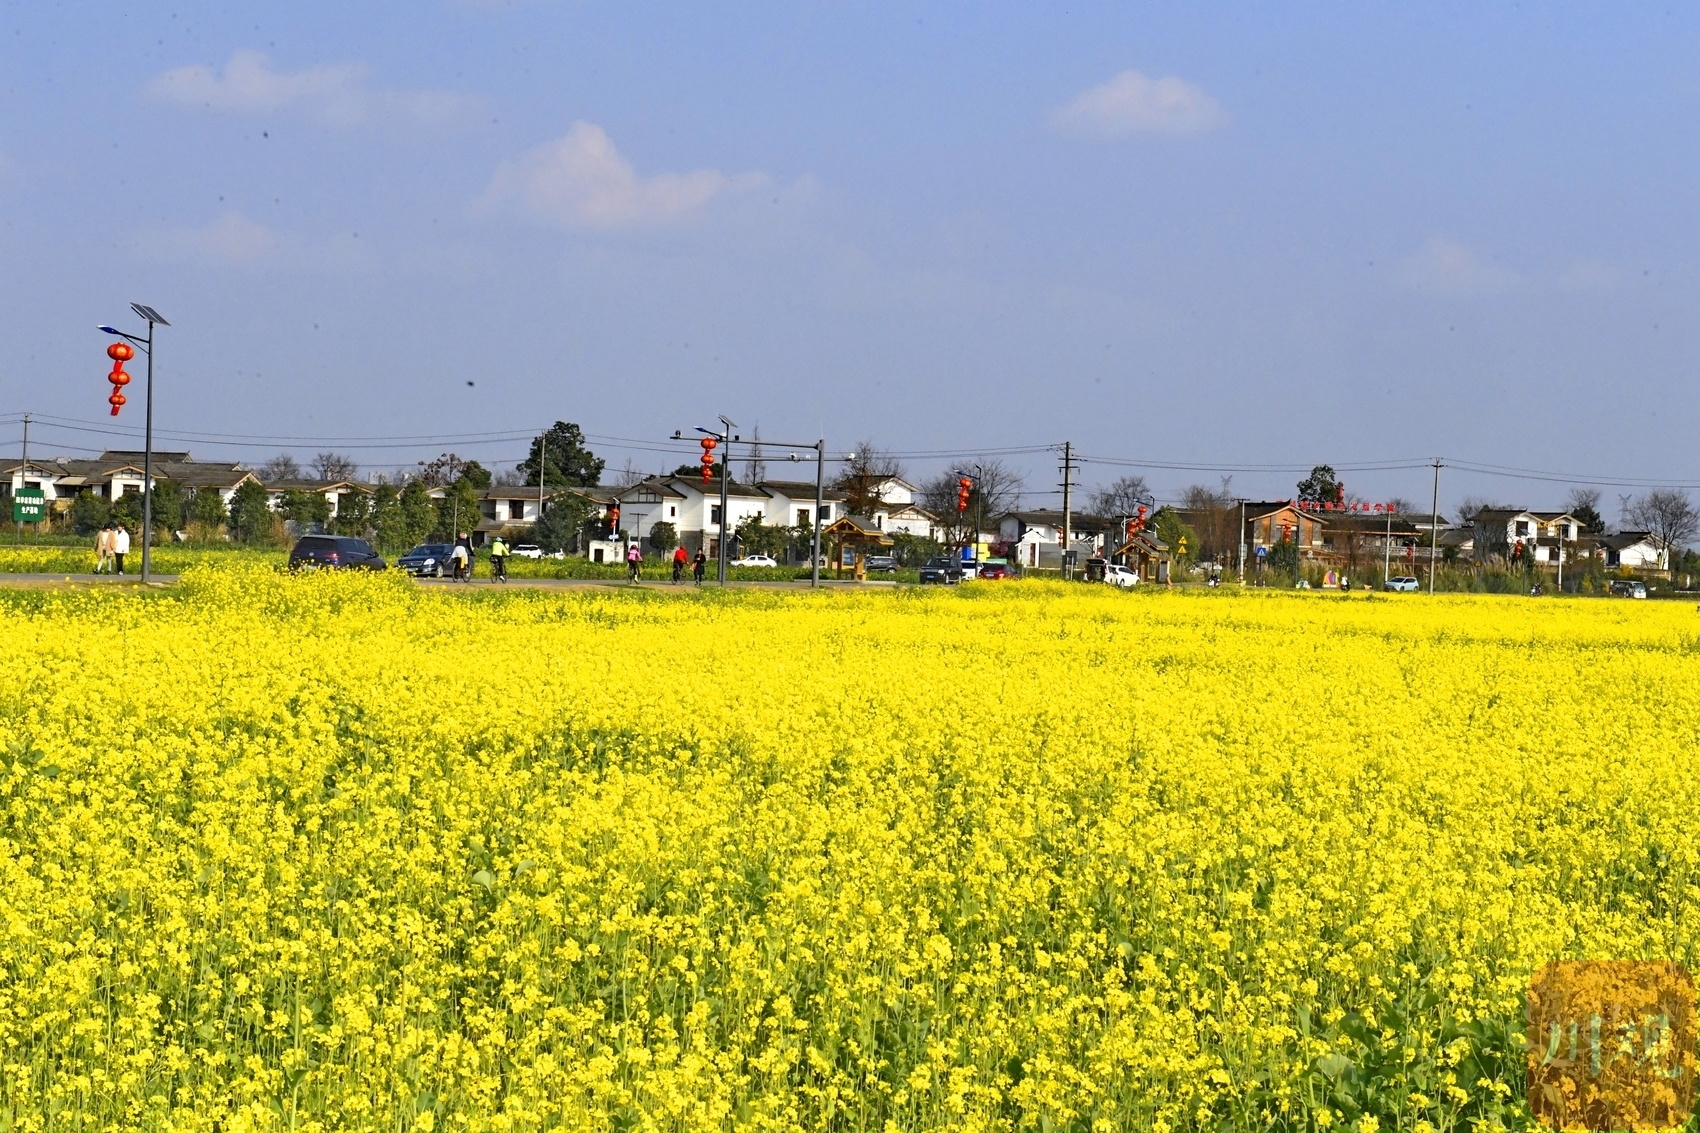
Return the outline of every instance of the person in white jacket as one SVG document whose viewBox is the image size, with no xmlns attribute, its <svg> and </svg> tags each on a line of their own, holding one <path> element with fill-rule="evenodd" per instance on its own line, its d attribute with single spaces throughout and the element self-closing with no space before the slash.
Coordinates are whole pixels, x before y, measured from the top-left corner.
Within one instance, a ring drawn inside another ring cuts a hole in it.
<svg viewBox="0 0 1700 1133">
<path fill-rule="evenodd" d="M 125 573 L 124 567 L 125 557 L 129 550 L 131 538 L 126 527 L 119 525 L 113 533 L 112 552 L 115 561 L 117 574 L 121 575 Z"/>
</svg>

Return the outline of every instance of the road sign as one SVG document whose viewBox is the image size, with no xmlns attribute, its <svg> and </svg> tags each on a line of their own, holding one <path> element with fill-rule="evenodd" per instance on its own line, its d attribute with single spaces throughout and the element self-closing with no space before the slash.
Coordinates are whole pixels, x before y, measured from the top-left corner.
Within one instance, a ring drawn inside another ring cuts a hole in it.
<svg viewBox="0 0 1700 1133">
<path fill-rule="evenodd" d="M 25 488 L 15 492 L 13 500 L 13 518 L 15 523 L 38 523 L 46 518 L 46 503 L 44 490 Z"/>
</svg>

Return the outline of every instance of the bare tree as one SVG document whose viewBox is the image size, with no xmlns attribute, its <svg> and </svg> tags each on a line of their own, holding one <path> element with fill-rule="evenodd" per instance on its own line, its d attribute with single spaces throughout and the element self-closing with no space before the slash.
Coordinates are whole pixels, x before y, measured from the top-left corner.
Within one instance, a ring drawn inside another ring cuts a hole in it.
<svg viewBox="0 0 1700 1133">
<path fill-rule="evenodd" d="M 1457 516 L 1460 524 L 1473 523 L 1478 513 L 1485 510 L 1511 510 L 1509 505 L 1474 496 L 1467 496 L 1459 502 L 1457 509 Z"/>
<path fill-rule="evenodd" d="M 843 468 L 833 485 L 846 493 L 846 509 L 850 515 L 869 516 L 882 502 L 886 481 L 903 476 L 902 464 L 888 453 L 875 447 L 870 440 L 863 439 L 847 456 Z"/>
<path fill-rule="evenodd" d="M 1602 534 L 1606 526 L 1602 513 L 1598 510 L 1601 500 L 1601 492 L 1596 489 L 1579 487 L 1571 489 L 1566 502 L 1566 511 L 1582 522 L 1584 532 L 1590 534 Z"/>
<path fill-rule="evenodd" d="M 1220 488 L 1215 489 L 1202 485 L 1192 485 L 1183 493 L 1183 507 L 1186 513 L 1185 520 L 1198 537 L 1199 546 L 1192 549 L 1200 559 L 1218 558 L 1236 553 L 1238 546 L 1237 526 L 1238 522 L 1237 501 L 1231 491 L 1231 478 L 1224 478 Z"/>
<path fill-rule="evenodd" d="M 352 456 L 333 452 L 319 452 L 313 459 L 310 466 L 317 479 L 328 481 L 353 481 L 359 477 L 359 466 Z"/>
<path fill-rule="evenodd" d="M 1110 484 L 1093 490 L 1087 497 L 1087 506 L 1090 513 L 1104 517 L 1128 516 L 1137 514 L 1138 507 L 1142 505 L 1154 510 L 1155 499 L 1144 478 L 1138 475 L 1126 475 L 1117 479 Z"/>
<path fill-rule="evenodd" d="M 759 423 L 752 428 L 752 439 L 747 462 L 747 482 L 753 485 L 765 480 L 767 473 L 763 450 L 760 440 Z"/>
<path fill-rule="evenodd" d="M 625 461 L 623 467 L 615 474 L 612 486 L 618 491 L 622 491 L 644 480 L 647 474 L 636 467 L 632 459 L 628 457 Z"/>
<path fill-rule="evenodd" d="M 991 524 L 1002 514 L 1018 506 L 1025 484 L 1024 477 L 999 459 L 995 458 L 976 464 L 968 473 L 973 482 L 967 511 L 957 513 L 956 506 L 959 475 L 954 471 L 943 471 L 928 479 L 920 489 L 921 505 L 940 516 L 946 529 L 960 537 L 978 523 Z"/>
<path fill-rule="evenodd" d="M 1624 521 L 1631 529 L 1648 531 L 1674 561 L 1678 554 L 1687 547 L 1700 527 L 1700 515 L 1684 490 L 1677 488 L 1657 488 L 1649 491 L 1631 501 L 1624 510 Z"/>
<path fill-rule="evenodd" d="M 280 453 L 267 460 L 256 472 L 263 483 L 302 479 L 302 468 L 294 457 L 287 453 Z"/>
</svg>

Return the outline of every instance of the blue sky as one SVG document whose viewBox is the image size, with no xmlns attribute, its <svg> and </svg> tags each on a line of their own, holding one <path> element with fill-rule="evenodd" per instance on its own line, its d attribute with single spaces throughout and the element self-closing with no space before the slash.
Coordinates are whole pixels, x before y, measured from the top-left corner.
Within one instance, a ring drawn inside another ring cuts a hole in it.
<svg viewBox="0 0 1700 1133">
<path fill-rule="evenodd" d="M 1700 482 L 1694 447 L 1700 10 L 1685 6 L 1389 5 L 664 5 L 415 1 L 407 4 L 12 5 L 5 16 L 0 120 L 1 414 L 104 417 L 104 340 L 92 330 L 141 300 L 166 313 L 156 417 L 161 430 L 317 439 L 524 432 L 561 417 L 598 436 L 657 440 L 723 413 L 768 435 L 923 452 L 1073 442 L 1088 456 L 1230 468 L 1245 495 L 1289 495 L 1294 475 L 1252 467 L 1445 457 L 1586 475 Z M 1531 506 L 1561 502 L 1567 485 L 1447 473 L 1444 501 L 1468 491 Z M 369 466 L 410 462 L 450 447 L 498 464 L 524 446 L 494 441 L 358 449 Z M 1428 498 L 1428 471 L 1347 474 L 1364 495 Z M 31 447 L 70 454 L 115 438 L 43 427 Z M 611 465 L 669 466 L 668 453 L 603 444 Z M 1212 470 L 1151 469 L 1160 491 L 1218 479 Z M 276 449 L 194 441 L 195 454 L 260 460 Z M 1040 504 L 1056 476 L 1042 456 L 1021 458 Z M 1100 462 L 1082 470 L 1087 484 L 1130 470 Z"/>
</svg>

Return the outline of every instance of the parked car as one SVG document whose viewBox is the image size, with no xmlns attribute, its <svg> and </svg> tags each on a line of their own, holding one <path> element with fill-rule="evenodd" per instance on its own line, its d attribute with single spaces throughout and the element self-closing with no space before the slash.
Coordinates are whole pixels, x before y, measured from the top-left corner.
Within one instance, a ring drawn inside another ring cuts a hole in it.
<svg viewBox="0 0 1700 1133">
<path fill-rule="evenodd" d="M 981 579 L 994 580 L 1009 579 L 1015 577 L 1014 572 L 1007 563 L 995 562 L 988 562 L 980 567 L 977 577 Z"/>
<path fill-rule="evenodd" d="M 1385 580 L 1384 587 L 1388 591 L 1415 592 L 1420 589 L 1420 583 L 1418 578 L 1411 576 L 1393 576 Z"/>
<path fill-rule="evenodd" d="M 958 561 L 944 557 L 937 557 L 928 560 L 920 569 L 918 581 L 922 584 L 954 584 L 962 582 L 964 578 L 964 569 Z"/>
<path fill-rule="evenodd" d="M 1648 599 L 1648 592 L 1644 583 L 1638 580 L 1613 580 L 1610 584 L 1610 593 L 1614 596 L 1635 599 Z"/>
<path fill-rule="evenodd" d="M 1130 588 L 1139 584 L 1140 578 L 1136 571 L 1123 565 L 1109 564 L 1104 567 L 1104 582 L 1110 585 L 1125 588 Z"/>
<path fill-rule="evenodd" d="M 385 561 L 364 539 L 337 536 L 309 535 L 301 538 L 290 552 L 288 566 L 290 570 L 328 568 L 382 570 L 388 569 Z"/>
<path fill-rule="evenodd" d="M 451 544 L 421 544 L 398 558 L 395 565 L 399 569 L 416 576 L 441 577 L 445 574 L 453 548 Z"/>
<path fill-rule="evenodd" d="M 741 567 L 777 567 L 777 562 L 772 557 L 764 554 L 754 554 L 731 560 L 730 565 Z"/>
<path fill-rule="evenodd" d="M 540 560 L 544 557 L 544 553 L 540 546 L 532 544 L 518 544 L 513 548 L 511 553 L 515 557 L 536 560 Z"/>
<path fill-rule="evenodd" d="M 871 572 L 894 572 L 899 568 L 895 556 L 887 555 L 869 555 L 864 560 L 865 570 Z"/>
</svg>

